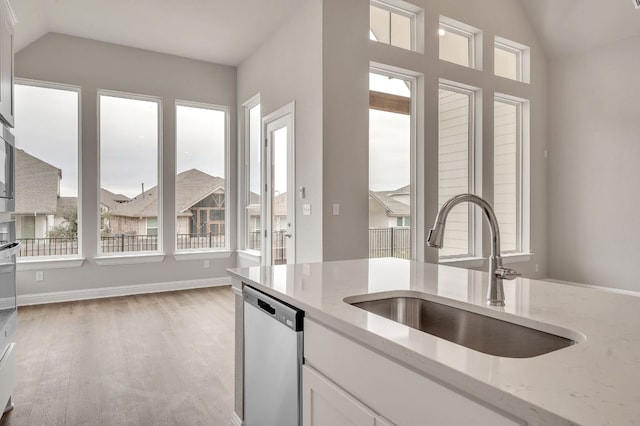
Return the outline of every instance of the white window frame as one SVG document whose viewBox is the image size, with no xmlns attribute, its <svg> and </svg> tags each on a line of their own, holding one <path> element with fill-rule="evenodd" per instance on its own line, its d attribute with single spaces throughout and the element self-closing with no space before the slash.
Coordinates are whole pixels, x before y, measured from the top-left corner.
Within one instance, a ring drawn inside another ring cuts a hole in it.
<svg viewBox="0 0 640 426">
<path fill-rule="evenodd" d="M 175 232 L 176 236 L 174 251 L 178 255 L 193 253 L 226 252 L 230 250 L 229 231 L 229 221 L 231 216 L 230 212 L 231 208 L 229 187 L 230 183 L 229 179 L 230 173 L 229 169 L 230 161 L 230 109 L 228 106 L 181 100 L 175 100 L 174 111 L 174 117 L 176 117 L 175 136 L 175 157 L 176 161 L 174 169 L 174 182 L 177 178 L 177 152 L 178 148 L 177 127 L 177 106 L 212 110 L 223 112 L 225 116 L 224 145 L 224 162 L 225 172 L 223 177 L 225 182 L 224 199 L 225 208 L 224 231 L 224 247 L 214 248 L 209 248 L 187 249 L 178 250 L 177 232 Z M 177 211 L 173 213 L 175 224 L 174 230 L 177 230 Z"/>
<path fill-rule="evenodd" d="M 98 89 L 96 98 L 97 106 L 97 153 L 98 159 L 96 167 L 97 194 L 100 194 L 101 182 L 101 114 L 100 101 L 102 96 L 113 97 L 151 102 L 155 102 L 158 104 L 157 115 L 158 122 L 157 123 L 158 140 L 157 145 L 157 189 L 158 205 L 157 224 L 158 228 L 157 241 L 157 249 L 150 251 L 142 251 L 119 253 L 103 253 L 101 250 L 100 221 L 101 210 L 100 207 L 100 197 L 98 196 L 96 210 L 98 214 L 96 234 L 97 240 L 97 255 L 96 260 L 98 264 L 109 264 L 108 259 L 105 263 L 100 260 L 106 259 L 129 258 L 140 258 L 149 257 L 149 255 L 162 255 L 164 251 L 164 237 L 163 226 L 164 222 L 163 205 L 163 197 L 164 187 L 162 182 L 163 170 L 163 123 L 162 119 L 163 115 L 163 105 L 161 97 L 137 94 L 119 91 L 115 91 L 103 89 Z"/>
<path fill-rule="evenodd" d="M 468 67 L 477 70 L 482 70 L 482 31 L 479 29 L 472 26 L 452 19 L 445 16 L 440 16 L 439 25 L 439 31 L 442 30 L 450 32 L 458 35 L 467 38 L 468 42 L 469 58 L 469 63 Z M 450 62 L 445 59 L 439 59 L 443 61 Z M 441 58 L 439 53 L 439 58 Z M 456 64 L 462 66 L 464 65 Z"/>
<path fill-rule="evenodd" d="M 424 53 L 424 9 L 410 3 L 400 0 L 370 0 L 370 5 L 387 11 L 393 14 L 409 18 L 410 22 L 410 51 Z M 383 44 L 403 49 L 403 48 L 392 44 L 391 35 L 391 24 L 389 21 L 389 31 L 390 39 L 389 43 L 374 41 L 377 43 Z"/>
<path fill-rule="evenodd" d="M 55 256 L 42 256 L 16 257 L 17 264 L 32 264 L 37 268 L 39 262 L 45 262 L 49 263 L 56 262 L 59 267 L 68 267 L 80 266 L 83 261 L 83 257 L 84 253 L 82 241 L 83 230 L 82 209 L 82 136 L 82 90 L 80 86 L 37 80 L 15 77 L 14 85 L 19 85 L 76 92 L 77 96 L 78 137 L 77 144 L 77 176 L 78 180 L 77 185 L 77 237 L 78 251 L 77 255 Z M 23 267 L 17 270 L 31 270 Z M 60 191 L 59 182 L 58 183 L 58 195 Z"/>
<path fill-rule="evenodd" d="M 494 102 L 500 102 L 516 106 L 517 110 L 516 153 L 516 207 L 517 211 L 516 216 L 516 250 L 500 253 L 504 255 L 530 254 L 530 165 L 531 161 L 530 156 L 530 101 L 526 99 L 516 97 L 496 92 L 494 96 Z"/>
<path fill-rule="evenodd" d="M 516 55 L 516 81 L 527 83 L 530 83 L 530 48 L 524 45 L 502 37 L 495 36 L 494 41 L 494 49 L 499 49 Z M 495 60 L 494 62 L 494 76 L 495 74 Z M 495 75 L 502 78 L 508 78 L 506 77 Z"/>
<path fill-rule="evenodd" d="M 241 163 L 240 171 L 241 175 L 241 192 L 239 210 L 241 229 L 238 234 L 240 239 L 238 246 L 247 254 L 253 256 L 258 260 L 260 259 L 261 251 L 248 248 L 249 244 L 249 219 L 247 215 L 249 208 L 258 206 L 250 204 L 250 161 L 251 149 L 250 145 L 251 141 L 250 136 L 250 113 L 251 109 L 262 104 L 259 92 L 242 104 L 244 121 L 243 132 Z M 263 177 L 263 148 L 259 153 L 261 164 L 260 171 L 261 185 L 264 186 Z M 263 147 L 263 139 L 262 118 L 261 116 L 258 125 L 260 132 L 259 138 L 261 147 Z M 264 192 L 260 190 L 261 204 L 264 204 Z M 263 223 L 262 211 L 264 211 L 260 205 L 260 223 Z"/>
<path fill-rule="evenodd" d="M 481 89 L 461 83 L 448 80 L 440 79 L 438 87 L 438 91 L 442 89 L 462 94 L 469 96 L 469 114 L 468 147 L 469 151 L 468 166 L 469 170 L 468 177 L 468 184 L 469 192 L 477 195 L 482 196 L 482 130 L 481 126 L 482 120 L 482 102 Z M 473 203 L 468 203 L 468 213 L 469 223 L 468 242 L 469 252 L 462 255 L 438 256 L 441 263 L 463 259 L 481 258 L 482 254 L 482 213 Z"/>
<path fill-rule="evenodd" d="M 423 151 L 422 143 L 419 144 L 419 137 L 418 128 L 423 124 L 423 96 L 424 76 L 416 72 L 380 63 L 370 62 L 369 72 L 410 82 L 410 109 L 410 160 L 411 164 L 410 179 L 411 190 L 410 201 L 410 211 L 411 231 L 410 235 L 411 259 L 416 260 L 423 260 L 424 253 L 417 243 L 423 240 L 419 236 L 424 234 L 424 217 L 423 196 L 423 192 L 421 176 L 423 167 L 419 167 L 420 155 Z"/>
</svg>

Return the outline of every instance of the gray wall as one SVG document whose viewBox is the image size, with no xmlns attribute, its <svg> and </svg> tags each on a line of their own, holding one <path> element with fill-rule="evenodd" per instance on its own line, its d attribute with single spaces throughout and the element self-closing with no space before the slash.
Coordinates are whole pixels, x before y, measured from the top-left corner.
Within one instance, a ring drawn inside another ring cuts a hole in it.
<svg viewBox="0 0 640 426">
<path fill-rule="evenodd" d="M 640 219 L 640 192 L 637 187 L 640 180 L 640 86 L 637 79 L 640 74 L 640 38 L 632 38 L 576 56 L 555 60 L 550 63 L 550 117 L 549 226 L 549 278 L 640 291 L 640 281 L 634 268 L 640 257 Z"/>
<path fill-rule="evenodd" d="M 261 104 L 261 113 L 263 117 L 285 105 L 295 101 L 295 127 L 296 187 L 306 187 L 306 197 L 303 201 L 296 193 L 296 262 L 322 261 L 322 225 L 323 203 L 322 190 L 323 137 L 322 114 L 322 43 L 321 0 L 303 1 L 291 18 L 256 51 L 238 67 L 238 105 L 244 103 L 256 94 L 260 94 Z M 311 204 L 311 216 L 302 216 L 302 204 Z M 243 109 L 239 106 L 240 128 L 243 129 Z"/>
<path fill-rule="evenodd" d="M 82 239 L 86 261 L 81 268 L 45 270 L 44 282 L 35 282 L 35 273 L 31 271 L 19 272 L 17 278 L 19 295 L 164 282 L 197 280 L 226 276 L 225 269 L 235 264 L 235 256 L 212 260 L 209 269 L 205 269 L 202 260 L 177 262 L 170 254 L 161 263 L 109 266 L 97 266 L 94 261 L 97 251 L 97 144 L 97 89 L 105 89 L 161 97 L 163 104 L 162 188 L 163 192 L 162 210 L 166 213 L 163 228 L 165 239 L 165 252 L 172 253 L 175 245 L 175 224 L 173 219 L 175 208 L 175 124 L 174 103 L 176 99 L 229 106 L 231 111 L 230 139 L 231 143 L 229 181 L 227 185 L 227 206 L 235 206 L 236 147 L 236 69 L 159 53 L 50 33 L 16 54 L 15 61 L 15 73 L 17 77 L 76 85 L 82 87 L 81 189 Z M 231 241 L 235 241 L 235 216 L 229 225 Z"/>
</svg>

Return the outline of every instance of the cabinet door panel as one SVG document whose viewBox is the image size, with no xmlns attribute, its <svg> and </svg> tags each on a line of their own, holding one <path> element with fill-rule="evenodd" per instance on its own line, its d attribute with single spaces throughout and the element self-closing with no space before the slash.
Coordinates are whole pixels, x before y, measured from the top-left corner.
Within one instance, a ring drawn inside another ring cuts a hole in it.
<svg viewBox="0 0 640 426">
<path fill-rule="evenodd" d="M 385 424 L 376 422 L 376 415 L 365 406 L 309 367 L 303 365 L 303 426 L 322 426 L 326 425 L 339 426 L 379 426 Z"/>
</svg>

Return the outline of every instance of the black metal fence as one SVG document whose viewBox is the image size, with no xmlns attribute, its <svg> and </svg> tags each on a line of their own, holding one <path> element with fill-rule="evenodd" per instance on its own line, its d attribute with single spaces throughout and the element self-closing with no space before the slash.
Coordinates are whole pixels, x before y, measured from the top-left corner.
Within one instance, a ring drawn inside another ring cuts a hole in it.
<svg viewBox="0 0 640 426">
<path fill-rule="evenodd" d="M 369 232 L 369 258 L 386 257 L 411 259 L 411 249 L 410 228 L 389 228 L 375 229 L 371 228 Z M 78 241 L 74 238 L 21 238 L 22 245 L 19 256 L 23 257 L 46 256 L 61 256 L 78 254 Z M 158 237 L 154 235 L 118 235 L 100 237 L 101 253 L 113 253 L 147 251 L 154 251 L 158 249 Z M 210 234 L 177 234 L 177 250 L 213 248 L 225 248 L 224 234 Z M 286 263 L 287 258 L 285 229 L 272 232 L 272 248 L 273 264 L 279 264 Z M 261 250 L 261 231 L 252 231 L 249 236 L 249 249 Z"/>
<path fill-rule="evenodd" d="M 78 254 L 78 242 L 77 238 L 22 238 L 18 240 L 21 242 L 19 257 L 45 256 L 61 256 Z"/>
<path fill-rule="evenodd" d="M 378 229 L 374 228 L 369 228 L 369 258 L 392 257 L 407 259 L 411 259 L 411 235 L 410 228 L 403 228 L 382 228 Z"/>
</svg>

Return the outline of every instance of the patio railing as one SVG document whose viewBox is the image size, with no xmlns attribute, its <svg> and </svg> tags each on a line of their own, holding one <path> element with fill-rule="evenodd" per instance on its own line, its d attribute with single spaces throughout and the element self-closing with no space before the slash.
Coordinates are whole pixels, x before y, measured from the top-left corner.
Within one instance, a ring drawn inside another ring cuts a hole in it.
<svg viewBox="0 0 640 426">
<path fill-rule="evenodd" d="M 369 258 L 386 257 L 411 258 L 411 249 L 410 228 L 387 228 L 377 229 L 371 228 L 369 232 Z M 22 245 L 19 256 L 24 257 L 47 256 L 62 256 L 78 254 L 78 241 L 74 238 L 21 238 Z M 100 242 L 102 253 L 115 253 L 145 251 L 153 251 L 158 249 L 158 237 L 154 235 L 117 235 L 101 237 Z M 225 248 L 225 239 L 223 234 L 177 234 L 177 250 L 216 248 Z M 272 236 L 273 250 L 272 255 L 275 264 L 287 263 L 285 231 L 275 231 Z M 260 231 L 254 231 L 250 233 L 249 243 L 250 249 L 260 249 L 261 240 Z"/>
</svg>

